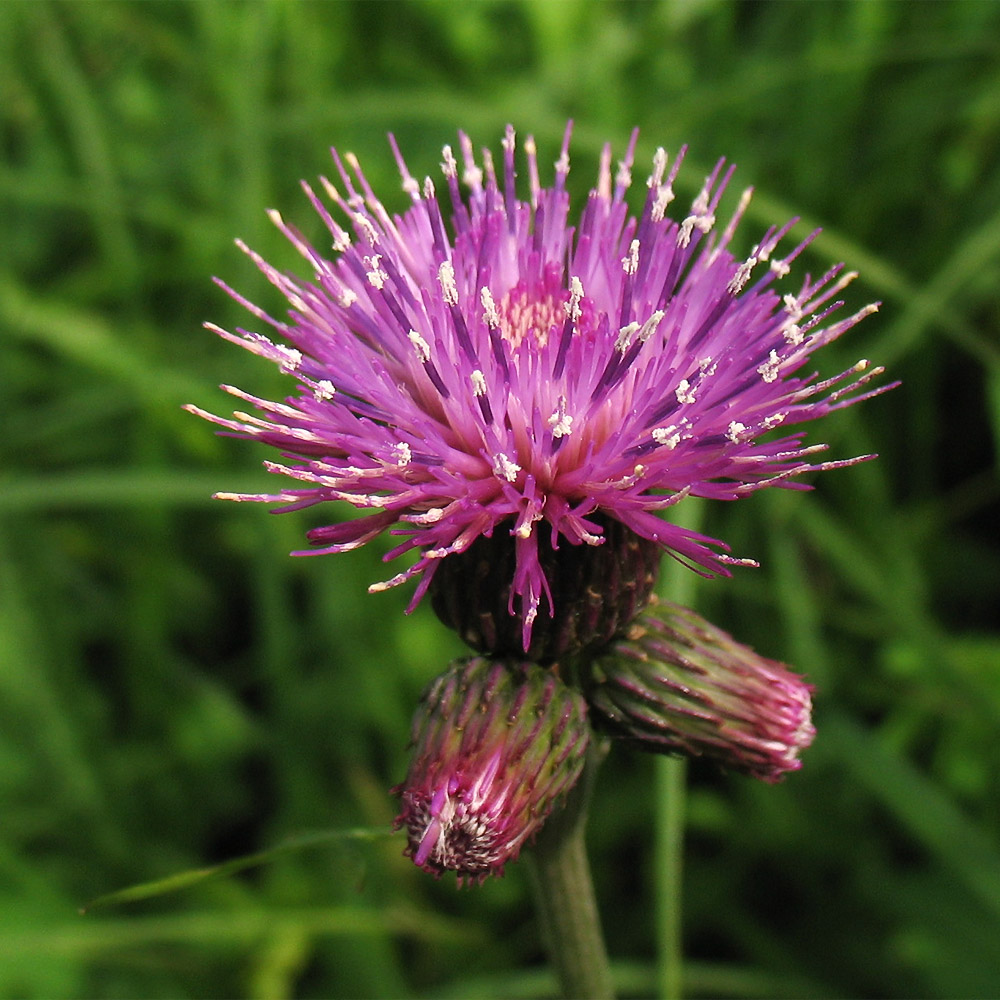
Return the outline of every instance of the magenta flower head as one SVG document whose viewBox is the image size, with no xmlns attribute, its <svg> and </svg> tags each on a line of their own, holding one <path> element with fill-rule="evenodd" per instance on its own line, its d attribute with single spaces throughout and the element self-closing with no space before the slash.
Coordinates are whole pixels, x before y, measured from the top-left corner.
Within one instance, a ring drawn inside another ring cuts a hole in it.
<svg viewBox="0 0 1000 1000">
<path fill-rule="evenodd" d="M 532 839 L 552 811 L 580 777 L 590 736 L 585 701 L 558 678 L 557 672 L 534 665 L 474 658 L 454 664 L 430 685 L 416 713 L 413 726 L 413 759 L 405 782 L 394 790 L 403 804 L 395 825 L 405 827 L 409 843 L 405 853 L 420 867 L 436 876 L 454 870 L 461 881 L 482 881 L 489 875 L 502 875 L 505 863 L 516 859 L 521 848 Z"/>
<path fill-rule="evenodd" d="M 666 522 L 659 514 L 690 495 L 731 501 L 772 485 L 806 488 L 796 477 L 864 459 L 818 462 L 798 426 L 884 390 L 863 388 L 880 370 L 862 362 L 822 381 L 808 366 L 811 354 L 875 310 L 874 304 L 833 323 L 838 294 L 855 275 L 837 267 L 789 288 L 782 282 L 809 239 L 778 253 L 792 224 L 764 232 L 748 257 L 738 260 L 729 249 L 750 192 L 722 227 L 715 218 L 732 170 L 719 161 L 690 207 L 673 219 L 667 214 L 681 160 L 656 150 L 638 216 L 630 216 L 625 196 L 631 184 L 637 132 L 614 174 L 610 146 L 603 150 L 596 184 L 578 217 L 570 218 L 568 126 L 551 186 L 541 187 L 534 140 L 525 141 L 526 201 L 517 195 L 514 130 L 508 127 L 498 165 L 487 150 L 477 163 L 470 140 L 460 132 L 459 157 L 445 146 L 442 166 L 447 196 L 440 200 L 430 179 L 418 184 L 391 139 L 410 207 L 390 216 L 352 156 L 334 157 L 341 184 L 322 179 L 322 190 L 338 217 L 307 183 L 303 190 L 331 234 L 333 256 L 316 248 L 274 211 L 270 215 L 312 270 L 307 279 L 286 275 L 243 247 L 291 306 L 287 319 L 273 318 L 230 289 L 230 294 L 278 335 L 208 328 L 274 363 L 297 382 L 297 391 L 281 403 L 222 387 L 254 410 L 226 419 L 189 407 L 226 430 L 279 448 L 285 460 L 265 464 L 290 484 L 267 494 L 218 494 L 221 498 L 277 504 L 287 511 L 340 500 L 365 515 L 308 531 L 315 553 L 343 553 L 390 531 L 402 540 L 385 558 L 415 553 L 413 564 L 372 591 L 419 579 L 410 608 L 430 589 L 438 614 L 481 652 L 543 660 L 602 644 L 620 632 L 649 596 L 662 550 L 707 576 L 753 560 L 733 558 L 724 543 Z"/>
<path fill-rule="evenodd" d="M 811 721 L 811 687 L 780 663 L 766 659 L 688 609 L 656 601 L 630 626 L 628 635 L 612 644 L 593 664 L 588 700 L 595 719 L 608 722 L 612 733 L 642 750 L 709 757 L 730 769 L 773 783 L 801 765 L 798 754 L 811 744 L 815 731 Z"/>
</svg>

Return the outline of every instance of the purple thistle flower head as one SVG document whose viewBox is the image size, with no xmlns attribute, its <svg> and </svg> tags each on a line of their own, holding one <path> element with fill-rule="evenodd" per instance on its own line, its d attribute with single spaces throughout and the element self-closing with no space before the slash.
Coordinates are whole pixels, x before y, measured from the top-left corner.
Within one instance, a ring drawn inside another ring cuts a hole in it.
<svg viewBox="0 0 1000 1000">
<path fill-rule="evenodd" d="M 593 663 L 587 697 L 595 720 L 606 721 L 614 734 L 640 750 L 706 756 L 725 767 L 772 783 L 802 766 L 798 754 L 810 745 L 816 732 L 811 721 L 811 686 L 780 663 L 760 656 L 689 609 L 656 601 L 633 621 L 626 636 L 611 644 Z"/>
<path fill-rule="evenodd" d="M 517 641 L 493 628 L 470 630 L 470 642 L 484 651 L 512 655 L 512 644 L 541 660 L 567 651 L 565 643 L 531 643 L 539 613 L 574 614 L 573 601 L 557 579 L 561 550 L 615 562 L 607 542 L 613 523 L 657 553 L 663 550 L 707 576 L 753 560 L 733 558 L 724 543 L 666 522 L 659 514 L 689 496 L 734 500 L 770 485 L 805 487 L 796 477 L 870 458 L 818 462 L 797 426 L 889 388 L 863 388 L 880 371 L 864 361 L 825 381 L 806 368 L 811 354 L 876 309 L 875 304 L 834 322 L 837 295 L 855 275 L 836 267 L 787 291 L 777 286 L 810 238 L 778 254 L 792 223 L 765 231 L 747 260 L 734 258 L 729 246 L 749 198 L 747 191 L 729 222 L 719 227 L 715 215 L 732 170 L 719 161 L 688 211 L 667 216 L 684 151 L 670 163 L 662 148 L 655 153 L 640 214 L 630 217 L 625 198 L 631 182 L 637 131 L 614 175 L 610 146 L 602 154 L 597 183 L 578 218 L 570 219 L 568 126 L 551 187 L 541 187 L 534 140 L 527 139 L 527 201 L 515 191 L 515 132 L 508 126 L 499 165 L 486 150 L 478 164 L 470 140 L 461 132 L 459 158 L 445 146 L 442 167 L 447 195 L 440 199 L 430 178 L 418 184 L 390 139 L 411 207 L 391 216 L 373 192 L 354 157 L 334 155 L 341 186 L 322 178 L 322 189 L 340 221 L 307 183 L 303 190 L 330 232 L 334 256 L 316 249 L 274 211 L 270 217 L 309 263 L 308 280 L 281 273 L 240 244 L 290 303 L 289 319 L 272 318 L 231 289 L 226 290 L 279 335 L 208 328 L 274 363 L 298 381 L 297 394 L 275 403 L 225 385 L 224 389 L 257 410 L 227 419 L 188 407 L 227 430 L 280 448 L 285 460 L 265 465 L 292 483 L 271 494 L 217 494 L 226 499 L 269 502 L 290 510 L 343 500 L 366 515 L 307 532 L 316 553 L 344 553 L 388 531 L 402 539 L 386 558 L 416 553 L 410 568 L 369 589 L 376 592 L 418 577 L 412 610 L 442 568 L 491 538 L 509 550 L 507 579 L 490 582 L 492 600 L 499 594 Z M 596 624 L 593 635 L 572 638 L 576 648 L 613 633 L 632 610 Z M 627 596 L 630 610 L 642 607 L 652 582 Z M 596 589 L 587 569 L 578 574 L 584 589 Z"/>
<path fill-rule="evenodd" d="M 524 663 L 497 661 L 477 657 L 456 663 L 430 684 L 414 717 L 412 739 L 414 752 L 407 779 L 393 791 L 401 797 L 402 809 L 395 826 L 407 828 L 407 853 L 419 867 L 437 876 L 455 870 L 460 880 L 482 881 L 490 875 L 502 875 L 506 863 L 516 859 L 522 847 L 530 841 L 581 775 L 590 738 L 586 705 L 581 695 L 564 684 L 555 671 Z"/>
</svg>

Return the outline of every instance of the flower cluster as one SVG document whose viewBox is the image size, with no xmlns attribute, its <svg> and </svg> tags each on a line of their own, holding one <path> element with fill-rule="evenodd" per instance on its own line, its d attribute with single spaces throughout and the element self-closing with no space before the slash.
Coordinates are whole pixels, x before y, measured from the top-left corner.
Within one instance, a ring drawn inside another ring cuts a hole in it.
<svg viewBox="0 0 1000 1000">
<path fill-rule="evenodd" d="M 568 126 L 550 187 L 541 186 L 535 141 L 524 142 L 527 200 L 517 193 L 515 132 L 508 126 L 499 163 L 485 149 L 478 162 L 467 135 L 443 151 L 444 199 L 430 178 L 418 183 L 390 138 L 410 207 L 392 216 L 376 196 L 354 156 L 333 154 L 339 181 L 302 187 L 333 242 L 329 257 L 274 211 L 270 217 L 312 269 L 308 279 L 285 274 L 239 243 L 291 306 L 287 319 L 272 317 L 226 285 L 227 292 L 276 333 L 208 328 L 279 366 L 298 386 L 284 402 L 262 399 L 230 385 L 222 388 L 249 406 L 227 418 L 188 407 L 228 432 L 274 446 L 284 457 L 265 466 L 287 483 L 273 493 L 216 495 L 230 500 L 271 502 L 288 511 L 341 500 L 364 515 L 309 530 L 310 553 L 344 553 L 388 532 L 400 540 L 385 558 L 414 554 L 409 567 L 370 591 L 417 580 L 411 610 L 428 591 L 438 616 L 482 655 L 454 664 L 430 686 L 414 721 L 412 766 L 398 792 L 412 860 L 435 875 L 453 869 L 466 882 L 500 873 L 580 777 L 592 720 L 643 749 L 700 754 L 770 782 L 793 768 L 812 737 L 809 686 L 781 665 L 758 656 L 687 610 L 650 602 L 663 551 L 705 576 L 754 561 L 733 556 L 724 542 L 669 523 L 661 513 L 691 496 L 733 501 L 768 486 L 803 488 L 802 474 L 853 464 L 873 456 L 818 462 L 822 444 L 807 444 L 801 425 L 890 388 L 867 386 L 882 370 L 863 361 L 826 380 L 809 369 L 810 356 L 878 308 L 874 304 L 837 320 L 838 295 L 855 276 L 838 265 L 789 289 L 781 283 L 812 237 L 784 246 L 795 220 L 764 232 L 745 259 L 730 249 L 751 192 L 721 226 L 716 216 L 733 170 L 720 160 L 687 210 L 668 215 L 684 150 L 672 160 L 656 150 L 638 215 L 628 214 L 637 132 L 614 171 L 610 145 L 602 151 L 597 182 L 578 217 L 570 218 Z M 586 678 L 586 697 L 565 683 L 579 668 Z"/>
</svg>

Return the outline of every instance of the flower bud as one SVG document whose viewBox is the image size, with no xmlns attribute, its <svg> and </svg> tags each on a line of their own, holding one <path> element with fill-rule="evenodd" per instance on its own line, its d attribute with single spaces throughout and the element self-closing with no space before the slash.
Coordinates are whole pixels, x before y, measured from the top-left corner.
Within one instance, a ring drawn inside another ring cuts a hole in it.
<svg viewBox="0 0 1000 1000">
<path fill-rule="evenodd" d="M 416 864 L 437 877 L 447 870 L 456 871 L 460 884 L 502 874 L 506 862 L 516 859 L 522 846 L 535 835 L 559 800 L 579 779 L 590 737 L 585 700 L 561 681 L 554 671 L 526 663 L 495 661 L 476 657 L 454 663 L 427 688 L 414 719 L 412 741 L 414 752 L 406 781 L 392 791 L 401 798 L 402 809 L 394 825 L 407 828 L 408 845 L 404 852 Z"/>
<path fill-rule="evenodd" d="M 611 645 L 594 663 L 587 697 L 595 719 L 605 719 L 613 732 L 645 751 L 711 757 L 727 768 L 773 783 L 802 765 L 797 754 L 810 744 L 816 732 L 811 722 L 811 687 L 780 663 L 766 659 L 688 609 L 657 601 L 636 619 L 625 638 Z"/>
</svg>

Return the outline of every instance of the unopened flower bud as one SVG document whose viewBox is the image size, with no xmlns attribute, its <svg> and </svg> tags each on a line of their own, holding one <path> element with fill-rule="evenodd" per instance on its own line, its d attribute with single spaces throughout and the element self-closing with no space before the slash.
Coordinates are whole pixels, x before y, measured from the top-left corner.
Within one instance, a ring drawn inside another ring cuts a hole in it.
<svg viewBox="0 0 1000 1000">
<path fill-rule="evenodd" d="M 711 757 L 726 767 L 773 783 L 802 765 L 797 754 L 810 744 L 816 732 L 811 722 L 811 687 L 782 664 L 763 657 L 686 608 L 658 601 L 636 619 L 625 638 L 613 644 L 594 662 L 588 697 L 595 718 L 607 720 L 613 732 L 641 750 Z"/>
<path fill-rule="evenodd" d="M 428 687 L 413 722 L 413 756 L 406 781 L 394 790 L 403 804 L 395 826 L 406 828 L 409 843 L 404 853 L 420 867 L 436 876 L 452 869 L 461 883 L 503 874 L 504 865 L 515 858 L 580 777 L 590 736 L 585 700 L 561 681 L 555 671 L 527 663 L 496 661 L 476 657 L 454 663 Z"/>
</svg>

